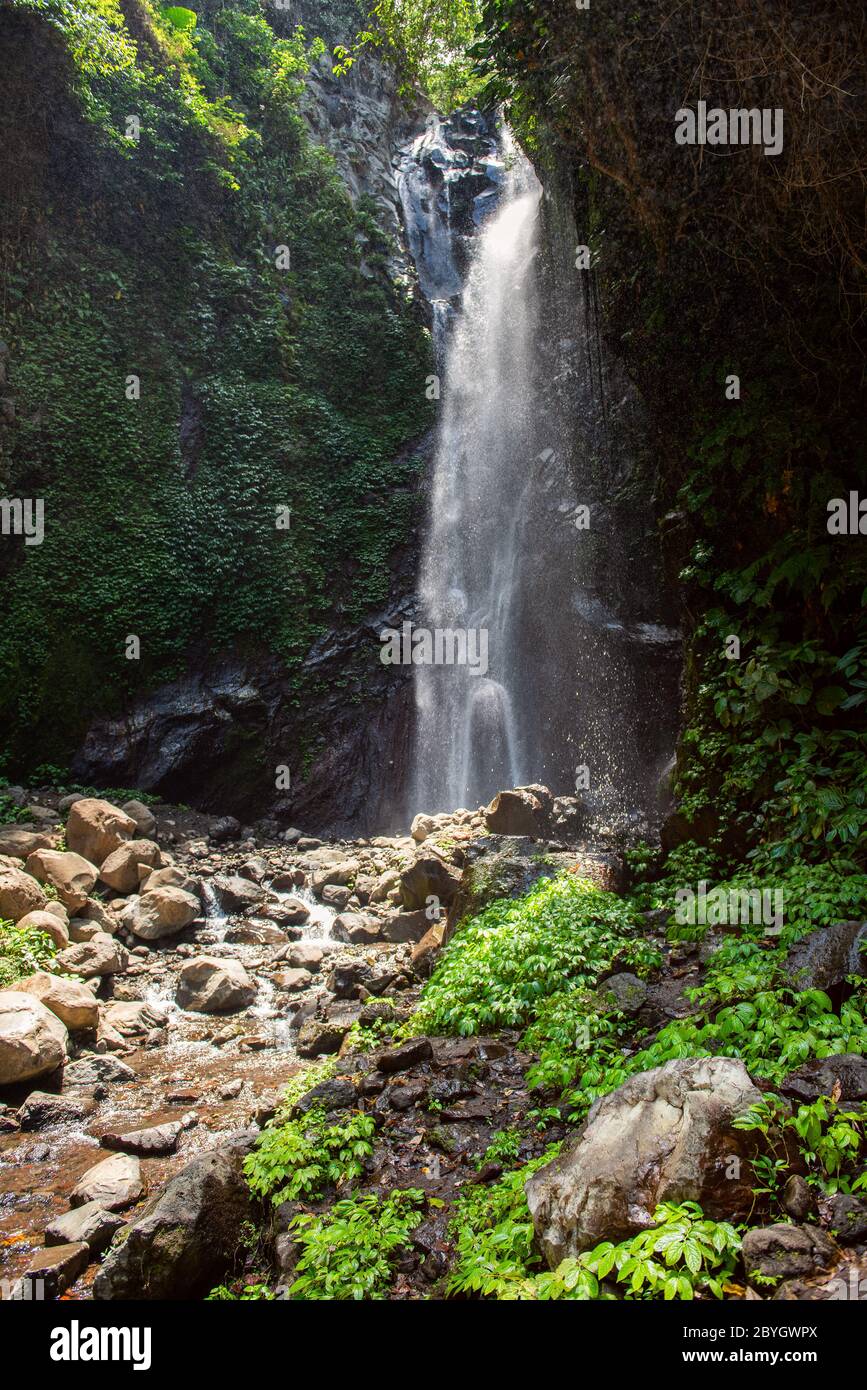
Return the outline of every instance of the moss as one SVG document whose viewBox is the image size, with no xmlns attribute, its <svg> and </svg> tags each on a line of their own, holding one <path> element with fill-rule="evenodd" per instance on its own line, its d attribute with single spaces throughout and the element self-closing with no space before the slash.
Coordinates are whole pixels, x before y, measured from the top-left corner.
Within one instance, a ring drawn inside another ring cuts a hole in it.
<svg viewBox="0 0 867 1390">
<path fill-rule="evenodd" d="M 60 0 L 17 0 L 0 59 L 8 60 L 11 97 L 4 124 L 3 172 L 16 172 L 0 230 L 6 277 L 7 394 L 16 418 L 0 428 L 5 493 L 45 498 L 44 545 L 5 547 L 0 620 L 0 719 L 18 730 L 9 747 L 13 775 L 26 774 L 32 755 L 64 764 L 96 709 L 110 714 L 198 659 L 232 647 L 278 655 L 300 703 L 308 693 L 300 664 L 314 639 L 334 624 L 353 624 L 388 597 L 392 556 L 413 523 L 417 461 L 410 446 L 431 422 L 423 385 L 430 361 L 430 342 L 410 303 L 384 277 L 369 279 L 361 262 L 389 250 L 368 210 L 354 209 L 328 155 L 310 144 L 297 109 L 306 48 L 298 38 L 278 39 L 252 0 L 202 6 L 194 41 L 167 32 L 148 0 L 119 8 L 110 0 L 86 0 L 74 10 Z M 28 112 L 23 101 L 34 65 L 45 69 L 46 83 Z M 139 144 L 122 138 L 130 112 L 142 120 Z M 127 660 L 126 637 L 140 637 L 141 659 Z M 292 509 L 288 531 L 274 525 L 278 505 Z M 290 247 L 291 270 L 275 266 L 278 245 Z M 128 376 L 140 378 L 140 400 L 125 399 Z"/>
</svg>

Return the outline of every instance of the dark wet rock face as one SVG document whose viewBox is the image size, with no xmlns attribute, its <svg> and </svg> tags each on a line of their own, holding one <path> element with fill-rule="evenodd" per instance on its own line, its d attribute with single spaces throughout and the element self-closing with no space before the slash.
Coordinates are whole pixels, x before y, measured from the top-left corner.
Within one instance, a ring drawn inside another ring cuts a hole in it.
<svg viewBox="0 0 867 1390">
<path fill-rule="evenodd" d="M 252 1203 L 241 1166 L 248 1145 L 240 1141 L 236 1146 L 204 1155 L 187 1166 L 138 1216 L 108 1252 L 94 1283 L 94 1295 L 101 1299 L 169 1299 L 194 1298 L 203 1295 L 222 1277 L 235 1255 L 243 1222 L 252 1216 Z"/>
</svg>

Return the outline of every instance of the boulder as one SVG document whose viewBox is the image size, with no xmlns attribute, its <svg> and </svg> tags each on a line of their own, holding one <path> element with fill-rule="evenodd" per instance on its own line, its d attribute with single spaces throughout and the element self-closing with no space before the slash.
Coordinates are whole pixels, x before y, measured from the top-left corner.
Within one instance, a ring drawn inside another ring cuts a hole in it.
<svg viewBox="0 0 867 1390">
<path fill-rule="evenodd" d="M 339 862 L 327 866 L 314 872 L 312 878 L 312 889 L 317 895 L 321 895 L 326 886 L 338 886 L 345 887 L 353 883 L 360 871 L 360 865 L 356 859 L 344 859 Z"/>
<path fill-rule="evenodd" d="M 141 879 L 139 869 L 141 865 L 152 871 L 161 866 L 161 855 L 159 847 L 155 842 L 145 839 L 133 839 L 124 843 L 106 857 L 99 870 L 99 876 L 103 882 L 120 894 L 128 894 L 137 890 Z"/>
<path fill-rule="evenodd" d="M 155 817 L 149 808 L 140 801 L 133 799 L 123 804 L 120 810 L 134 822 L 137 833 L 144 839 L 152 839 L 156 832 L 157 826 Z"/>
<path fill-rule="evenodd" d="M 50 1247 L 65 1244 L 85 1243 L 92 1256 L 101 1253 L 110 1243 L 115 1233 L 124 1223 L 123 1218 L 107 1210 L 97 1202 L 89 1202 L 53 1219 L 45 1229 L 45 1246 Z"/>
<path fill-rule="evenodd" d="M 551 813 L 553 809 L 553 796 L 547 788 L 536 784 L 503 791 L 497 794 L 485 810 L 485 824 L 491 834 L 511 836 L 528 836 L 536 839 L 545 837 L 549 833 Z"/>
<path fill-rule="evenodd" d="M 101 1147 L 120 1152 L 146 1157 L 164 1156 L 173 1153 L 177 1148 L 179 1137 L 184 1127 L 181 1121 L 170 1121 L 156 1126 L 152 1126 L 124 1133 L 106 1132 L 100 1138 Z"/>
<path fill-rule="evenodd" d="M 293 993 L 301 991 L 308 987 L 313 981 L 313 977 L 309 970 L 299 968 L 293 968 L 277 971 L 273 976 L 273 982 L 276 987 L 286 992 Z"/>
<path fill-rule="evenodd" d="M 47 832 L 28 830 L 18 824 L 0 826 L 0 855 L 8 856 L 14 859 L 25 860 L 34 852 L 41 849 L 49 850 L 54 848 L 55 836 Z"/>
<path fill-rule="evenodd" d="M 332 936 L 337 941 L 353 944 L 365 944 L 381 941 L 383 932 L 383 924 L 379 918 L 363 914 L 343 913 L 333 919 L 332 928 Z"/>
<path fill-rule="evenodd" d="M 94 1283 L 94 1297 L 99 1300 L 186 1300 L 200 1298 L 226 1275 L 239 1249 L 243 1226 L 256 1215 L 241 1165 L 248 1144 L 240 1144 L 207 1153 L 195 1159 L 166 1185 L 146 1206 L 107 1253 Z"/>
<path fill-rule="evenodd" d="M 310 915 L 310 909 L 302 900 L 296 897 L 290 897 L 280 901 L 266 904 L 262 907 L 257 909 L 257 914 L 262 916 L 282 926 L 297 926 L 306 923 Z"/>
<path fill-rule="evenodd" d="M 19 919 L 17 925 L 21 928 L 29 928 L 44 932 L 54 943 L 57 948 L 61 950 L 68 946 L 70 940 L 68 927 L 60 917 L 54 913 L 47 910 L 31 911 Z"/>
<path fill-rule="evenodd" d="M 199 899 L 193 895 L 173 886 L 162 886 L 146 891 L 129 902 L 121 914 L 121 924 L 142 940 L 154 940 L 177 933 L 193 922 L 200 912 Z"/>
<path fill-rule="evenodd" d="M 86 1243 L 76 1242 L 45 1247 L 34 1254 L 23 1276 L 23 1282 L 32 1284 L 39 1289 L 38 1298 L 56 1299 L 74 1282 L 86 1267 L 90 1258 L 89 1248 Z"/>
<path fill-rule="evenodd" d="M 424 909 L 411 912 L 402 912 L 394 914 L 385 921 L 382 928 L 382 935 L 385 940 L 392 943 L 419 943 L 430 929 L 433 923 Z"/>
<path fill-rule="evenodd" d="M 137 829 L 136 822 L 122 810 L 101 799 L 95 798 L 84 798 L 75 802 L 69 810 L 66 832 L 66 839 L 69 850 L 81 855 L 92 864 L 100 867 L 105 859 L 124 842 L 133 838 Z"/>
<path fill-rule="evenodd" d="M 166 1023 L 166 1016 L 152 1005 L 143 1001 L 119 1001 L 104 1007 L 101 1013 L 98 1031 L 98 1042 L 113 1050 L 122 1050 L 128 1046 L 139 1045 L 149 1039 L 157 1040 Z"/>
<path fill-rule="evenodd" d="M 77 981 L 39 971 L 16 983 L 15 989 L 33 995 L 61 1021 L 70 1032 L 90 1030 L 97 1028 L 99 1013 L 99 1005 L 91 989 Z"/>
<path fill-rule="evenodd" d="M 67 1029 L 59 1018 L 30 993 L 16 990 L 0 991 L 0 1086 L 16 1084 L 56 1070 L 66 1060 L 68 1043 Z"/>
<path fill-rule="evenodd" d="M 402 906 L 409 912 L 427 908 L 430 898 L 435 898 L 438 905 L 447 905 L 453 900 L 460 886 L 461 872 L 447 864 L 438 855 L 422 853 L 400 876 L 400 891 Z"/>
<path fill-rule="evenodd" d="M 637 1013 L 646 1001 L 648 992 L 645 984 L 636 976 L 628 972 L 621 972 L 607 978 L 599 987 L 597 995 L 602 1012 L 616 1011 L 629 1015 Z"/>
<path fill-rule="evenodd" d="M 94 1102 L 86 1098 L 77 1099 L 72 1097 L 39 1091 L 31 1091 L 17 1113 L 21 1131 L 34 1131 L 64 1123 L 80 1121 L 94 1108 Z"/>
<path fill-rule="evenodd" d="M 89 1053 L 66 1065 L 63 1075 L 63 1088 L 88 1087 L 103 1084 L 115 1084 L 133 1081 L 137 1078 L 134 1069 L 119 1059 L 103 1054 Z"/>
<path fill-rule="evenodd" d="M 65 972 L 89 978 L 123 973 L 128 969 L 129 957 L 127 950 L 114 938 L 102 932 L 98 932 L 88 940 L 72 945 L 57 955 L 57 962 Z"/>
<path fill-rule="evenodd" d="M 734 1120 L 762 1097 L 740 1061 L 719 1057 L 675 1060 L 633 1077 L 593 1104 L 581 1133 L 556 1159 L 532 1175 L 525 1188 L 537 1237 L 551 1268 L 606 1239 L 616 1243 L 652 1225 L 657 1204 L 690 1200 L 699 1203 L 708 1218 L 735 1221 L 746 1217 L 754 1205 L 754 1178 L 750 1162 L 758 1137 L 733 1127 Z"/>
<path fill-rule="evenodd" d="M 867 1058 L 857 1054 L 836 1054 L 823 1058 L 809 1060 L 787 1075 L 780 1084 L 780 1089 L 783 1094 L 802 1103 L 811 1103 L 821 1096 L 829 1096 L 839 1082 L 841 1102 L 847 1103 L 867 1100 Z"/>
<path fill-rule="evenodd" d="M 197 881 L 184 870 L 174 865 L 167 865 L 158 869 L 153 870 L 139 883 L 139 891 L 143 894 L 158 888 L 167 887 L 178 888 L 189 894 L 196 895 L 198 887 Z"/>
<path fill-rule="evenodd" d="M 417 843 L 423 843 L 437 828 L 437 822 L 434 817 L 420 813 L 415 816 L 411 824 L 410 833 L 412 839 Z"/>
<path fill-rule="evenodd" d="M 42 849 L 36 851 L 29 856 L 25 866 L 27 871 L 42 883 L 48 883 L 54 888 L 60 901 L 71 916 L 83 908 L 97 880 L 97 868 L 78 853 Z"/>
<path fill-rule="evenodd" d="M 321 889 L 321 899 L 324 904 L 333 908 L 338 912 L 346 908 L 352 896 L 351 888 L 338 885 L 329 884 Z"/>
<path fill-rule="evenodd" d="M 307 1019 L 299 1029 L 296 1042 L 296 1050 L 300 1056 L 310 1057 L 337 1052 L 352 1025 L 352 1021 L 345 1019 L 322 1020 L 316 1019 Z"/>
<path fill-rule="evenodd" d="M 864 1198 L 848 1194 L 836 1194 L 827 1200 L 828 1225 L 841 1245 L 859 1244 L 867 1239 L 867 1202 Z"/>
<path fill-rule="evenodd" d="M 234 1012 L 248 1007 L 256 998 L 256 985 L 239 961 L 229 958 L 200 957 L 189 961 L 181 969 L 175 1002 L 183 1009 L 203 1013 L 217 1013 Z"/>
<path fill-rule="evenodd" d="M 70 1194 L 70 1205 L 75 1208 L 94 1202 L 112 1212 L 123 1210 L 139 1201 L 144 1194 L 145 1190 L 138 1158 L 130 1155 L 117 1154 L 100 1162 L 86 1171 Z"/>
<path fill-rule="evenodd" d="M 315 972 L 319 969 L 326 953 L 322 947 L 311 942 L 300 941 L 292 944 L 287 950 L 285 957 L 287 963 L 290 967 Z"/>
<path fill-rule="evenodd" d="M 0 869 L 0 920 L 10 920 L 16 923 L 29 914 L 42 911 L 46 905 L 46 896 L 37 880 L 23 869 L 3 865 Z"/>
<path fill-rule="evenodd" d="M 810 1274 L 817 1270 L 829 1269 L 840 1253 L 834 1241 L 816 1226 L 800 1226 L 782 1223 L 768 1227 L 750 1229 L 744 1236 L 742 1246 L 742 1259 L 747 1282 L 763 1293 L 769 1279 L 777 1281 Z"/>
<path fill-rule="evenodd" d="M 411 963 L 414 971 L 421 979 L 429 976 L 433 968 L 437 954 L 442 945 L 445 931 L 445 923 L 436 923 L 413 946 L 411 956 Z"/>
<path fill-rule="evenodd" d="M 276 902 L 276 896 L 261 885 L 250 881 L 237 875 L 231 876 L 215 875 L 212 881 L 220 909 L 227 914 L 237 914 L 264 902 Z"/>
<path fill-rule="evenodd" d="M 380 1072 L 387 1075 L 406 1070 L 433 1058 L 432 1044 L 427 1037 L 417 1037 L 409 1040 L 396 1048 L 386 1050 L 379 1055 L 376 1066 Z"/>
<path fill-rule="evenodd" d="M 835 923 L 816 931 L 799 942 L 789 951 L 785 965 L 786 976 L 793 981 L 793 987 L 800 990 L 817 989 L 826 991 L 842 984 L 847 975 L 867 976 L 867 952 L 860 949 L 867 941 L 867 922 L 852 922 Z"/>
</svg>

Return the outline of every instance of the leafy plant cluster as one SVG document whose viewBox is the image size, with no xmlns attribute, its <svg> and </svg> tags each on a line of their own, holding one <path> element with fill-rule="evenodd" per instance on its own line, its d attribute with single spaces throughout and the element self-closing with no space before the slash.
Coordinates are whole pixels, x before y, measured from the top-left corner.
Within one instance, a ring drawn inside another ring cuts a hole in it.
<svg viewBox="0 0 867 1390">
<path fill-rule="evenodd" d="M 244 1170 L 251 1190 L 258 1196 L 269 1200 L 275 1205 L 301 1198 L 313 1199 L 322 1197 L 327 1189 L 342 1186 L 361 1176 L 365 1159 L 372 1153 L 375 1127 L 372 1117 L 356 1112 L 329 1125 L 322 1109 L 313 1109 L 297 1120 L 274 1120 L 262 1133 L 255 1148 L 244 1160 Z"/>
<path fill-rule="evenodd" d="M 378 1300 L 385 1297 L 392 1280 L 395 1260 L 408 1247 L 410 1234 L 422 1219 L 425 1196 L 419 1189 L 393 1190 L 385 1198 L 373 1193 L 362 1193 L 337 1201 L 324 1214 L 304 1214 L 293 1219 L 289 1227 L 301 1250 L 295 1268 L 296 1276 L 288 1292 L 292 1300 Z"/>
<path fill-rule="evenodd" d="M 867 1190 L 867 1103 L 850 1108 L 840 1103 L 839 1095 L 823 1096 L 808 1104 L 800 1104 L 794 1112 L 780 1097 L 770 1093 L 735 1121 L 735 1128 L 761 1132 L 770 1151 L 753 1162 L 766 1184 L 757 1191 L 775 1205 L 779 1203 L 783 1181 L 789 1167 L 785 1146 L 785 1134 L 792 1134 L 807 1169 L 807 1181 L 825 1195 L 852 1194 Z"/>
<path fill-rule="evenodd" d="M 571 994 L 592 985 L 616 958 L 625 965 L 647 959 L 647 945 L 636 936 L 637 918 L 628 904 L 587 880 L 568 875 L 540 880 L 521 900 L 498 900 L 460 927 L 439 960 L 411 1022 L 415 1032 L 470 1034 L 489 1028 L 525 1026 L 536 1017 L 545 1000 L 556 994 Z"/>
<path fill-rule="evenodd" d="M 57 946 L 48 934 L 32 926 L 21 927 L 10 921 L 0 921 L 0 989 L 8 988 L 17 981 L 38 971 L 54 972 Z"/>
</svg>

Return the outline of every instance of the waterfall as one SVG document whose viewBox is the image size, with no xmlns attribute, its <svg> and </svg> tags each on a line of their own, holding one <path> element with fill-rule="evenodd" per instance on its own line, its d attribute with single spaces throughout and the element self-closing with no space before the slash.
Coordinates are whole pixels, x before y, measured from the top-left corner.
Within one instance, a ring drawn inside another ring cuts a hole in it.
<svg viewBox="0 0 867 1390">
<path fill-rule="evenodd" d="M 593 277 L 579 272 L 575 249 L 584 238 L 575 225 L 571 190 L 547 183 L 544 194 L 531 165 L 504 126 L 466 107 L 447 120 L 432 116 L 422 134 L 402 151 L 397 177 L 408 243 L 430 314 L 440 388 L 440 409 L 421 552 L 413 639 L 415 742 L 408 811 L 436 812 L 478 806 L 506 787 L 542 781 L 558 795 L 579 793 L 585 826 L 642 825 L 655 813 L 658 779 L 673 746 L 678 674 L 677 636 L 660 571 L 646 433 L 635 391 L 603 349 L 593 308 Z"/>
<path fill-rule="evenodd" d="M 536 261 L 541 189 L 528 162 L 512 141 L 503 135 L 504 168 L 499 200 L 473 241 L 460 308 L 451 313 L 447 300 L 434 298 L 434 323 L 442 385 L 442 409 L 431 484 L 429 519 L 421 562 L 419 628 L 487 634 L 487 666 L 418 664 L 415 671 L 417 735 L 415 804 L 431 811 L 477 805 L 502 787 L 518 784 L 527 774 L 514 678 L 517 667 L 515 610 L 522 579 L 521 553 L 528 484 L 533 472 L 534 345 L 538 324 Z M 439 265 L 452 266 L 444 256 L 441 232 L 429 241 Z"/>
</svg>

